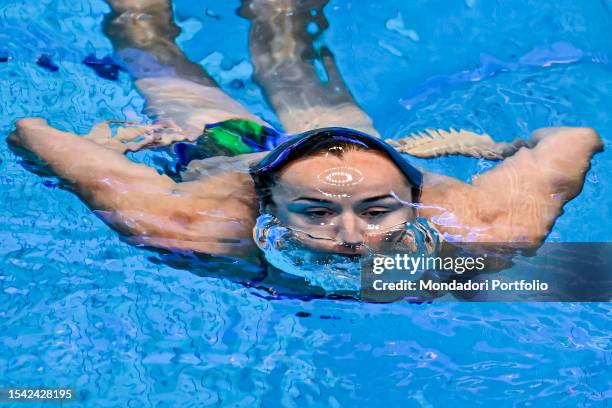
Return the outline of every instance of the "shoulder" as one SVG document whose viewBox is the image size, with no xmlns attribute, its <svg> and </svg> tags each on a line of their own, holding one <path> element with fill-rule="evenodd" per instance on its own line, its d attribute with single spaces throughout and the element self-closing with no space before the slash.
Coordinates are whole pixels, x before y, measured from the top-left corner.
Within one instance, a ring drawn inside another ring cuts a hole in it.
<svg viewBox="0 0 612 408">
<path fill-rule="evenodd" d="M 546 204 L 545 196 L 521 191 L 521 185 L 508 180 L 494 184 L 469 184 L 450 177 L 429 174 L 425 179 L 418 213 L 430 219 L 439 230 L 448 238 L 464 242 L 540 242 L 545 236 L 550 224 L 550 217 L 542 209 Z"/>
<path fill-rule="evenodd" d="M 445 235 L 450 235 L 463 241 L 476 240 L 474 230 L 482 231 L 489 224 L 499 217 L 501 213 L 500 208 L 485 198 L 480 189 L 454 178 L 434 173 L 424 173 L 423 184 L 418 210 L 419 216 L 426 217 Z"/>
</svg>

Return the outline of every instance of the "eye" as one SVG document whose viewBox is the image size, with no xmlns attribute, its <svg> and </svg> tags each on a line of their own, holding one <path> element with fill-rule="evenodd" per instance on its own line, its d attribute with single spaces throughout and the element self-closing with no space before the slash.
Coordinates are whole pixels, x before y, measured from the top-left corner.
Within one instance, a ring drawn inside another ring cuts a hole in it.
<svg viewBox="0 0 612 408">
<path fill-rule="evenodd" d="M 380 217 L 385 215 L 391 212 L 391 210 L 382 208 L 372 208 L 367 210 L 362 213 L 365 217 L 372 218 Z"/>
<path fill-rule="evenodd" d="M 334 214 L 331 210 L 324 208 L 318 208 L 314 209 L 308 209 L 304 211 L 305 215 L 311 218 L 321 218 L 331 216 Z"/>
</svg>

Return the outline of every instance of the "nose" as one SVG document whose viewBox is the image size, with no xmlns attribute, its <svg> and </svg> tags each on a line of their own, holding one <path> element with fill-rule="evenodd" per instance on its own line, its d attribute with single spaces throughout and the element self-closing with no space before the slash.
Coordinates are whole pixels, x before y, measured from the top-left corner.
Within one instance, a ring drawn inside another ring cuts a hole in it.
<svg viewBox="0 0 612 408">
<path fill-rule="evenodd" d="M 363 223 L 355 214 L 343 214 L 340 218 L 337 228 L 337 232 L 336 239 L 348 245 L 359 245 L 364 243 Z"/>
</svg>

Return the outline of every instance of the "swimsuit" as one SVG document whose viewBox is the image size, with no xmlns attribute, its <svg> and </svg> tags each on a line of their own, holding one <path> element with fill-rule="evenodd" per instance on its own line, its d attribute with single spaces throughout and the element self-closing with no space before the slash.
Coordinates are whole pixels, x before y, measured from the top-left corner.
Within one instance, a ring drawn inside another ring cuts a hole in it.
<svg viewBox="0 0 612 408">
<path fill-rule="evenodd" d="M 206 125 L 202 134 L 195 143 L 179 142 L 174 145 L 174 151 L 178 158 L 179 166 L 186 166 L 191 160 L 199 160 L 215 156 L 231 156 L 272 150 L 281 143 L 291 137 L 270 127 L 262 125 L 254 121 L 246 119 L 231 119 L 224 121 Z"/>
</svg>

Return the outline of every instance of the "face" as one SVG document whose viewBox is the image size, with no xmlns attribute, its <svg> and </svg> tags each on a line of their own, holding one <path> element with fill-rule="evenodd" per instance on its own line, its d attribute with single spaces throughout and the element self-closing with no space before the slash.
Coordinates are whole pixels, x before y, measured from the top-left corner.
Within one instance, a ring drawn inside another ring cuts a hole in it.
<svg viewBox="0 0 612 408">
<path fill-rule="evenodd" d="M 364 254 L 368 248 L 377 249 L 390 238 L 388 232 L 400 227 L 404 223 L 412 219 L 414 215 L 411 189 L 404 176 L 391 160 L 379 152 L 363 150 L 349 150 L 340 157 L 327 152 L 294 161 L 282 170 L 276 183 L 271 191 L 273 204 L 266 210 L 273 214 L 286 226 L 306 237 L 301 241 L 313 250 L 350 255 Z"/>
</svg>

